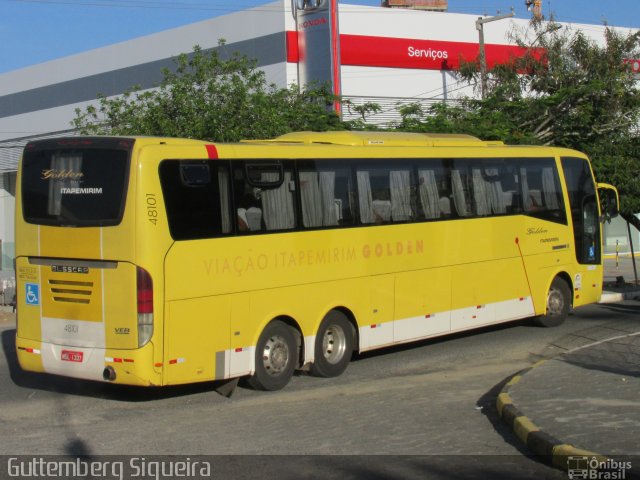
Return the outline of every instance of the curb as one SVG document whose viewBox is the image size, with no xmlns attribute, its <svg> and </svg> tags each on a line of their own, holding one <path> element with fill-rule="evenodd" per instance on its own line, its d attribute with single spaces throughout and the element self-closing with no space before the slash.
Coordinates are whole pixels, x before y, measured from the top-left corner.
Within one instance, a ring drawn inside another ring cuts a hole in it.
<svg viewBox="0 0 640 480">
<path fill-rule="evenodd" d="M 608 457 L 597 453 L 582 449 L 573 445 L 566 443 L 543 431 L 538 427 L 514 405 L 509 393 L 510 388 L 520 382 L 523 375 L 545 363 L 548 360 L 541 360 L 532 366 L 517 373 L 504 385 L 497 397 L 496 406 L 499 415 L 502 419 L 514 432 L 520 441 L 529 449 L 546 463 L 564 471 L 568 471 L 568 460 L 572 457 L 585 457 L 596 458 L 599 463 L 606 462 Z"/>
</svg>

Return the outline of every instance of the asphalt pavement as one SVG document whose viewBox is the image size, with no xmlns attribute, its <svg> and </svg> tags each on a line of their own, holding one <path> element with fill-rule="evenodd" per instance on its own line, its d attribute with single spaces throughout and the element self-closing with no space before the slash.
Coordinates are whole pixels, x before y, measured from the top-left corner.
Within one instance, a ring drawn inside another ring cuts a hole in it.
<svg viewBox="0 0 640 480">
<path fill-rule="evenodd" d="M 531 367 L 517 373 L 505 384 L 497 398 L 497 409 L 503 420 L 510 425 L 519 439 L 535 454 L 543 457 L 548 463 L 567 471 L 568 477 L 576 479 L 623 479 L 640 478 L 640 294 L 631 257 L 605 260 L 604 290 L 601 301 L 614 311 L 638 312 L 638 324 L 633 326 L 612 324 L 605 327 L 594 327 L 560 339 L 547 347 L 542 359 Z"/>
</svg>

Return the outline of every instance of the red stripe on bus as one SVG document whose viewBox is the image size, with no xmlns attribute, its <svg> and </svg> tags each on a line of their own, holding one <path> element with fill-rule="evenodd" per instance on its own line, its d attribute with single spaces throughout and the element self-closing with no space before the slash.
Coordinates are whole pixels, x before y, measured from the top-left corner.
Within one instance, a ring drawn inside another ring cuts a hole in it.
<svg viewBox="0 0 640 480">
<path fill-rule="evenodd" d="M 206 145 L 206 149 L 208 154 L 208 158 L 211 159 L 215 159 L 219 158 L 217 149 L 215 145 Z"/>
</svg>

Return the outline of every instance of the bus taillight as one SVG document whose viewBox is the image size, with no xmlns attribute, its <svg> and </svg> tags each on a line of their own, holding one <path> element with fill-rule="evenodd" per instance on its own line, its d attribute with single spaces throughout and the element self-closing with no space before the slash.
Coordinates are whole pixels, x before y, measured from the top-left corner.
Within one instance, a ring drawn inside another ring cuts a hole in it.
<svg viewBox="0 0 640 480">
<path fill-rule="evenodd" d="M 153 332 L 153 286 L 150 274 L 145 270 L 137 266 L 137 308 L 138 330 L 138 347 L 141 347 L 149 341 Z"/>
</svg>

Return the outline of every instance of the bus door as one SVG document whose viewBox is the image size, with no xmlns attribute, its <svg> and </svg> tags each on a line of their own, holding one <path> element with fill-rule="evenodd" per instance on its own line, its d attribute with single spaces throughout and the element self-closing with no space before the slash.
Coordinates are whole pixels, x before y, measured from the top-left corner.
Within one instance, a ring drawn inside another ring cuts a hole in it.
<svg viewBox="0 0 640 480">
<path fill-rule="evenodd" d="M 598 203 L 594 181 L 589 164 L 585 159 L 566 157 L 561 160 L 568 192 L 575 240 L 575 252 L 578 263 L 586 265 L 596 265 L 601 263 L 600 234 L 600 226 L 598 210 Z"/>
<path fill-rule="evenodd" d="M 562 164 L 569 200 L 573 228 L 576 262 L 583 266 L 573 279 L 574 287 L 574 305 L 593 302 L 599 299 L 602 280 L 602 272 L 600 266 L 602 261 L 601 242 L 601 229 L 596 188 L 590 166 L 587 160 L 581 158 L 563 157 Z"/>
</svg>

